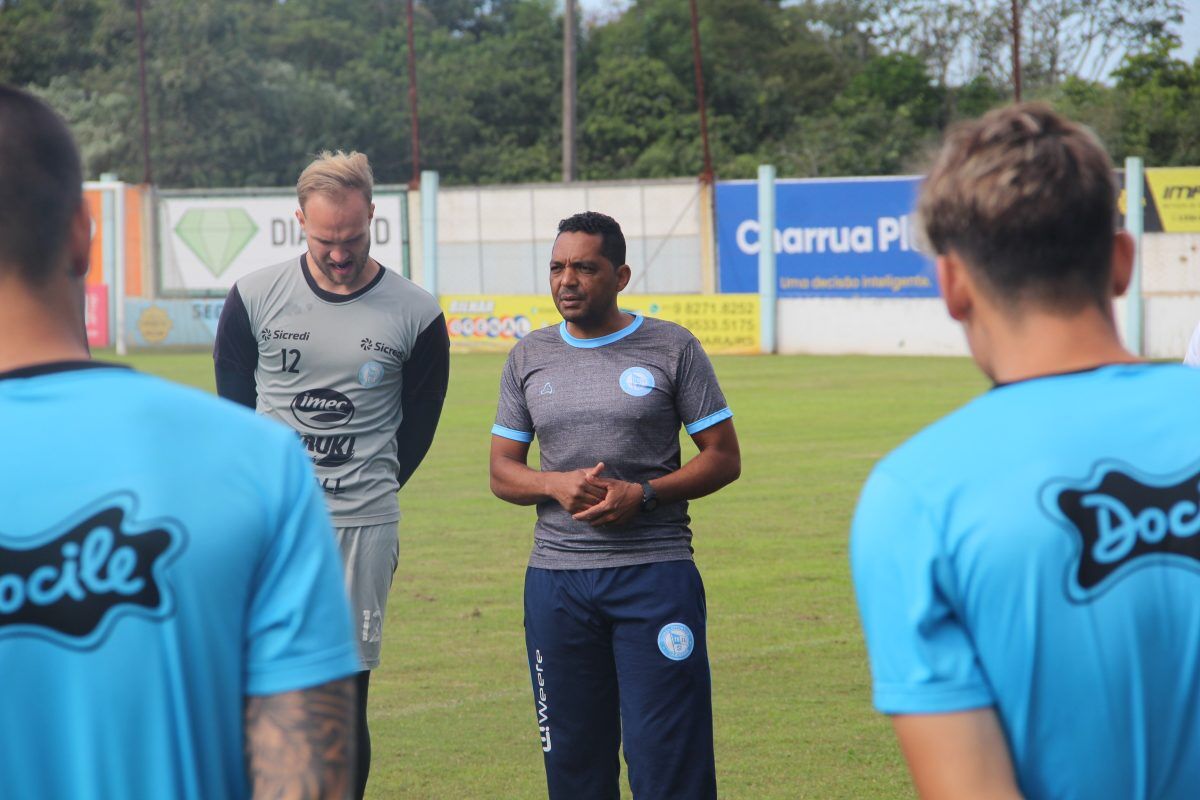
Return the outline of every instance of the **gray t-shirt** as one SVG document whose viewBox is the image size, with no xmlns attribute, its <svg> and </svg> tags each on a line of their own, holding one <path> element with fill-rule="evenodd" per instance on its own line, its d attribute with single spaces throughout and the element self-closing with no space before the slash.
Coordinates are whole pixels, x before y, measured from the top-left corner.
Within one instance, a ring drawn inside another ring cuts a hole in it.
<svg viewBox="0 0 1200 800">
<path fill-rule="evenodd" d="M 395 272 L 383 268 L 372 284 L 350 296 L 331 295 L 318 289 L 297 258 L 254 272 L 238 280 L 227 306 L 244 304 L 244 337 L 253 336 L 257 351 L 241 362 L 253 364 L 257 411 L 295 429 L 309 454 L 336 525 L 344 526 L 381 524 L 398 520 L 398 432 L 406 412 L 402 401 L 415 364 L 439 348 L 424 348 L 421 344 L 437 332 L 445 340 L 441 308 L 430 294 Z M 218 345 L 232 333 L 218 335 Z"/>
<path fill-rule="evenodd" d="M 668 321 L 636 316 L 626 328 L 597 339 L 576 339 L 567 332 L 565 323 L 531 332 L 512 349 L 503 372 L 494 434 L 527 443 L 537 436 L 543 471 L 567 471 L 590 468 L 604 461 L 603 476 L 639 483 L 666 475 L 680 468 L 679 430 L 682 423 L 690 435 L 732 417 L 709 360 L 698 341 L 688 330 Z M 674 560 L 690 560 L 692 552 L 687 501 L 662 504 L 654 512 L 640 513 L 627 525 L 597 527 L 576 520 L 555 501 L 540 502 L 530 566 L 551 569 L 611 567 Z"/>
</svg>

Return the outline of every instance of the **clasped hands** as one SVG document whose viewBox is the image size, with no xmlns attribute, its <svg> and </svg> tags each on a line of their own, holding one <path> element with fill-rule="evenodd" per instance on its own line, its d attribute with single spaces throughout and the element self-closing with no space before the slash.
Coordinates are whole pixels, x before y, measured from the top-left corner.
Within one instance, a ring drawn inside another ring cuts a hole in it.
<svg viewBox="0 0 1200 800">
<path fill-rule="evenodd" d="M 594 467 L 566 472 L 551 473 L 554 477 L 551 482 L 549 494 L 555 500 L 577 520 L 584 521 L 596 527 L 612 524 L 624 524 L 631 520 L 640 510 L 643 490 L 639 484 L 600 476 L 605 464 L 599 461 Z"/>
</svg>

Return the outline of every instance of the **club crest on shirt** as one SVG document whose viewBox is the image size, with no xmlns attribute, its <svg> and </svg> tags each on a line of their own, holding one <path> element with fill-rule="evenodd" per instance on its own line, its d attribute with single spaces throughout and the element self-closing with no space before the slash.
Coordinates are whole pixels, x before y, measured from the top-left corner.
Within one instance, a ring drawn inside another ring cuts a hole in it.
<svg viewBox="0 0 1200 800">
<path fill-rule="evenodd" d="M 1106 462 L 1096 466 L 1091 477 L 1082 481 L 1058 481 L 1048 485 L 1043 494 L 1044 504 L 1052 515 L 1066 522 L 1078 542 L 1078 559 L 1068 567 L 1067 590 L 1072 599 L 1081 602 L 1090 600 L 1135 570 L 1153 564 L 1168 564 L 1200 571 L 1200 468 L 1193 466 L 1173 476 L 1149 478 L 1124 463 Z"/>
<path fill-rule="evenodd" d="M 357 379 L 360 385 L 366 388 L 371 388 L 379 384 L 383 377 L 384 373 L 384 366 L 379 362 L 375 360 L 369 360 L 360 367 L 357 374 Z"/>
<path fill-rule="evenodd" d="M 654 375 L 647 369 L 636 365 L 623 371 L 619 379 L 620 387 L 626 394 L 636 397 L 642 397 L 648 395 L 655 387 Z"/>
<path fill-rule="evenodd" d="M 173 602 L 161 571 L 186 545 L 182 527 L 170 520 L 136 521 L 134 497 L 125 493 L 104 497 L 33 540 L 33 544 L 0 535 L 0 636 L 30 636 L 45 638 L 70 648 L 89 649 L 101 642 L 118 618 L 130 612 L 159 619 L 173 613 Z"/>
</svg>

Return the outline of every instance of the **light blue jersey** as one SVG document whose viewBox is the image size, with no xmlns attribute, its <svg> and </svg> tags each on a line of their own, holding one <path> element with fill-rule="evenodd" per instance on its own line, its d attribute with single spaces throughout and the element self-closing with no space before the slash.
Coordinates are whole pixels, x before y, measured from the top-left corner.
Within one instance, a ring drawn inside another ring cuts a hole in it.
<svg viewBox="0 0 1200 800">
<path fill-rule="evenodd" d="M 116 798 L 236 798 L 249 796 L 243 751 L 243 698 L 306 688 L 353 674 L 359 669 L 337 553 L 324 503 L 304 454 L 291 431 L 215 398 L 120 368 L 78 364 L 0 374 L 0 409 L 6 452 L 0 470 L 0 796 L 17 800 Z"/>
<path fill-rule="evenodd" d="M 1200 796 L 1200 371 L 1178 366 L 1124 365 L 1031 380 L 997 388 L 922 432 L 879 463 L 866 484 L 853 526 L 851 560 L 873 677 L 875 706 L 888 715 L 951 712 L 994 706 L 1008 740 L 1021 789 L 1028 798 L 1102 798 L 1184 800 Z"/>
</svg>

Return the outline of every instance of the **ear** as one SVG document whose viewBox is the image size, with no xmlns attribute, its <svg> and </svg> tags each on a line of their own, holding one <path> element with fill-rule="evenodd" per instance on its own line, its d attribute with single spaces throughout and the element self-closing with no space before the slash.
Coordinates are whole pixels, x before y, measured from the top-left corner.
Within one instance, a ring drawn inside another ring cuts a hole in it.
<svg viewBox="0 0 1200 800">
<path fill-rule="evenodd" d="M 68 228 L 67 247 L 70 273 L 73 278 L 82 279 L 87 273 L 89 269 L 91 246 L 92 220 L 87 204 L 81 200 Z"/>
<path fill-rule="evenodd" d="M 628 284 L 631 278 L 631 268 L 626 264 L 617 267 L 617 291 L 619 292 L 624 290 Z"/>
<path fill-rule="evenodd" d="M 1111 271 L 1111 285 L 1113 297 L 1118 297 L 1124 295 L 1131 282 L 1133 274 L 1133 266 L 1135 258 L 1136 245 L 1131 235 L 1123 230 L 1117 232 L 1114 237 Z"/>
<path fill-rule="evenodd" d="M 302 227 L 302 229 L 305 225 L 305 218 L 304 213 L 302 208 L 296 210 L 295 215 L 296 218 Z"/>
<path fill-rule="evenodd" d="M 375 208 L 375 204 L 371 203 L 369 207 L 368 216 L 368 221 L 372 220 L 374 215 Z"/>
<path fill-rule="evenodd" d="M 938 255 L 935 262 L 940 292 L 949 315 L 952 319 L 961 322 L 969 317 L 973 309 L 975 288 L 965 265 L 955 252 L 951 251 L 946 254 Z"/>
</svg>

